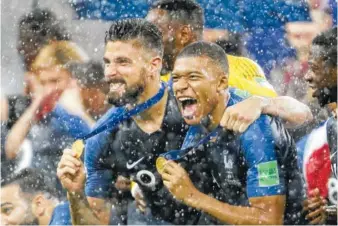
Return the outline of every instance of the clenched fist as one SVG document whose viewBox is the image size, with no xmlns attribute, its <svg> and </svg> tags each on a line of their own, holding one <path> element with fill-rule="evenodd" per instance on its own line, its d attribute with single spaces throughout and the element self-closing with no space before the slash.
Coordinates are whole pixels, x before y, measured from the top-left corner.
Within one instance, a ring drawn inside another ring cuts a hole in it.
<svg viewBox="0 0 338 226">
<path fill-rule="evenodd" d="M 254 121 L 260 117 L 265 106 L 267 105 L 268 101 L 266 98 L 253 96 L 241 102 L 227 108 L 225 112 L 222 117 L 220 124 L 222 127 L 235 132 L 243 133 Z"/>
<path fill-rule="evenodd" d="M 62 157 L 58 165 L 57 171 L 57 175 L 60 180 L 62 185 L 68 192 L 72 192 L 79 193 L 83 192 L 85 180 L 86 176 L 85 177 L 85 172 L 83 164 L 81 160 L 76 158 L 76 153 L 71 150 L 72 149 L 65 149 L 63 153 Z"/>
</svg>

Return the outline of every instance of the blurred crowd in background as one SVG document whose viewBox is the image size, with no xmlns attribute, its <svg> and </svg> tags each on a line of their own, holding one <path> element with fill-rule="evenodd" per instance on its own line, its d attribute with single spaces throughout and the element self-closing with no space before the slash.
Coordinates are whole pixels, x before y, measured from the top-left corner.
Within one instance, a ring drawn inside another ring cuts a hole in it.
<svg viewBox="0 0 338 226">
<path fill-rule="evenodd" d="M 33 1 L 13 0 L 2 2 L 2 13 L 1 94 L 1 177 L 27 167 L 39 168 L 46 174 L 48 179 L 59 191 L 58 195 L 61 199 L 65 197 L 55 174 L 57 164 L 64 148 L 69 147 L 74 141 L 72 134 L 78 131 L 70 131 L 59 116 L 65 111 L 72 116 L 64 120 L 82 120 L 86 122 L 80 130 L 87 132 L 99 117 L 110 107 L 105 101 L 105 86 L 103 82 L 104 74 L 102 64 L 105 31 L 109 26 L 109 21 L 121 18 L 145 17 L 152 2 L 151 0 L 137 0 L 131 1 L 115 0 L 69 0 Z M 296 142 L 329 116 L 313 97 L 304 77 L 308 69 L 308 58 L 311 42 L 316 35 L 337 25 L 337 1 L 330 0 L 198 0 L 205 12 L 205 24 L 204 39 L 218 44 L 229 54 L 248 57 L 254 60 L 262 67 L 267 78 L 279 95 L 290 96 L 310 106 L 315 120 L 304 127 L 290 130 Z"/>
</svg>

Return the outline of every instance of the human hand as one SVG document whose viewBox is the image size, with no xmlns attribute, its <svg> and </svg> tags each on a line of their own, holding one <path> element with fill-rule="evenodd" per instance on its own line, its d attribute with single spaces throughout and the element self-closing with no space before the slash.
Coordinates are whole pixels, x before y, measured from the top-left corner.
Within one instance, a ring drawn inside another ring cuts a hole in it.
<svg viewBox="0 0 338 226">
<path fill-rule="evenodd" d="M 304 201 L 303 206 L 303 211 L 307 213 L 306 217 L 310 222 L 310 224 L 324 224 L 325 221 L 327 217 L 326 214 L 325 207 L 327 203 L 327 202 L 324 198 L 320 196 L 320 193 L 318 187 L 310 192 L 309 197 L 308 199 Z"/>
<path fill-rule="evenodd" d="M 178 164 L 172 161 L 167 161 L 164 166 L 163 170 L 160 172 L 163 180 L 164 185 L 165 185 L 174 197 L 178 200 L 182 201 L 188 205 L 192 200 L 194 196 L 199 192 L 193 184 L 188 174 L 185 169 Z"/>
<path fill-rule="evenodd" d="M 57 175 L 60 180 L 62 185 L 68 192 L 81 193 L 83 192 L 85 180 L 85 177 L 86 179 L 84 167 L 82 162 L 80 159 L 76 158 L 76 152 L 71 150 L 72 149 L 65 149 L 58 165 L 57 171 Z"/>
<path fill-rule="evenodd" d="M 241 102 L 227 108 L 221 120 L 220 125 L 224 128 L 236 132 L 243 133 L 255 120 L 259 118 L 262 113 L 264 106 L 266 105 L 267 99 L 261 97 L 253 96 Z"/>
</svg>

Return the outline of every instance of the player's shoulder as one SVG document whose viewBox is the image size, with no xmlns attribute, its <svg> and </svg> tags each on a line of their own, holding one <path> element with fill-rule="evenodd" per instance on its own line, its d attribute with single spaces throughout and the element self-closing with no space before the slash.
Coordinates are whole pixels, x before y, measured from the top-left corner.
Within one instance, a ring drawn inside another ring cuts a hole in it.
<svg viewBox="0 0 338 226">
<path fill-rule="evenodd" d="M 50 221 L 49 225 L 72 225 L 71 219 L 69 202 L 65 202 L 57 205 L 54 209 L 51 221 Z"/>
<path fill-rule="evenodd" d="M 232 74 L 238 71 L 243 71 L 241 72 L 243 73 L 236 73 L 238 75 L 242 75 L 248 77 L 260 77 L 265 78 L 265 75 L 263 70 L 260 66 L 259 64 L 258 64 L 253 60 L 249 58 L 240 56 L 235 56 L 227 54 L 228 64 L 229 62 L 229 68 L 230 74 Z M 246 72 L 247 73 L 244 73 L 242 72 Z"/>
<path fill-rule="evenodd" d="M 254 134 L 270 135 L 272 133 L 273 125 L 274 124 L 276 123 L 276 118 L 270 116 L 265 114 L 262 114 L 253 122 L 243 134 L 243 135 L 247 137 L 248 135 L 250 136 Z"/>
</svg>

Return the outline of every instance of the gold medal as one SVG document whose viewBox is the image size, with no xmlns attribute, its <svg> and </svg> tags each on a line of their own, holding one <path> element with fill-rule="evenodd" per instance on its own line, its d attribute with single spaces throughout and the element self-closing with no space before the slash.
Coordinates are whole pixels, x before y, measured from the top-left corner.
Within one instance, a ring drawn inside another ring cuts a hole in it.
<svg viewBox="0 0 338 226">
<path fill-rule="evenodd" d="M 161 174 L 163 173 L 164 167 L 167 161 L 164 157 L 158 157 L 156 161 L 156 165 L 157 171 Z"/>
<path fill-rule="evenodd" d="M 76 157 L 75 155 L 76 158 L 80 158 L 83 152 L 84 148 L 84 144 L 82 140 L 77 140 L 73 143 L 72 147 L 72 151 L 76 153 Z"/>
<path fill-rule="evenodd" d="M 137 183 L 131 180 L 130 186 L 131 190 L 135 187 Z"/>
</svg>

